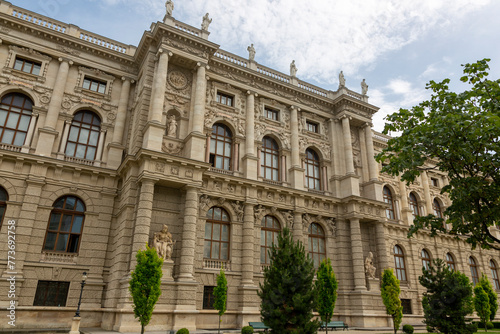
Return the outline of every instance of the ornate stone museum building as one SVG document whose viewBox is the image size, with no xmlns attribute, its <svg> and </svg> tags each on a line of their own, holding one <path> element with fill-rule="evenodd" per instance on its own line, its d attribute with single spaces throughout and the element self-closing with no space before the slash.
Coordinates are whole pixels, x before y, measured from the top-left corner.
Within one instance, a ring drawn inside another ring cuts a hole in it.
<svg viewBox="0 0 500 334">
<path fill-rule="evenodd" d="M 386 145 L 388 137 L 373 131 L 371 121 L 378 108 L 368 102 L 368 86 L 363 82 L 359 93 L 348 88 L 341 72 L 337 91 L 327 91 L 298 79 L 294 61 L 288 75 L 259 64 L 252 44 L 247 58 L 230 54 L 208 39 L 211 19 L 205 15 L 200 29 L 177 21 L 169 7 L 163 20 L 152 24 L 137 46 L 127 45 L 21 8 L 0 0 L 0 266 L 0 306 L 4 311 L 12 299 L 16 302 L 16 328 L 68 328 L 77 307 L 83 271 L 88 273 L 81 304 L 82 327 L 98 327 L 123 331 L 139 330 L 139 323 L 133 318 L 128 283 L 137 251 L 154 242 L 165 246 L 160 255 L 165 257 L 162 293 L 148 330 L 217 328 L 218 314 L 213 308 L 213 290 L 216 275 L 223 266 L 228 280 L 228 299 L 222 327 L 237 328 L 260 319 L 257 291 L 269 259 L 267 251 L 279 231 L 288 225 L 296 239 L 304 243 L 315 264 L 329 256 L 340 285 L 334 320 L 346 321 L 351 327 L 381 327 L 391 325 L 380 296 L 379 279 L 384 268 L 394 268 L 401 284 L 405 324 L 422 322 L 421 296 L 424 288 L 417 282 L 423 266 L 440 257 L 475 281 L 484 273 L 499 291 L 498 269 L 500 259 L 498 251 L 472 250 L 465 242 L 443 235 L 432 238 L 425 231 L 410 240 L 405 237 L 415 215 L 441 214 L 450 202 L 439 190 L 448 180 L 439 170 L 425 173 L 410 187 L 378 171 L 382 168 L 372 157 Z M 11 269 L 8 265 L 8 232 L 15 224 L 15 297 L 9 297 Z M 0 327 L 9 327 L 4 318 Z"/>
</svg>

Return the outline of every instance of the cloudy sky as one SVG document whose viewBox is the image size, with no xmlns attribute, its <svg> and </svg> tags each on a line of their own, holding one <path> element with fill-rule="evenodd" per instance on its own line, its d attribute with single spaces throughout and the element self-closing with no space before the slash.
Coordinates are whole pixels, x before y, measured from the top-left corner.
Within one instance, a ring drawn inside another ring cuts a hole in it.
<svg viewBox="0 0 500 334">
<path fill-rule="evenodd" d="M 381 108 L 374 118 L 374 129 L 380 132 L 383 128 L 384 116 L 401 108 L 409 108 L 430 96 L 424 85 L 430 80 L 440 81 L 446 77 L 452 80 L 451 88 L 457 92 L 467 87 L 459 82 L 462 71 L 461 64 L 473 62 L 479 59 L 490 58 L 491 78 L 500 78 L 500 0 L 266 0 L 175 0 L 174 18 L 199 28 L 203 15 L 208 11 L 213 21 L 209 28 L 209 40 L 220 45 L 221 49 L 243 57 L 248 57 L 247 46 L 252 42 L 256 50 L 256 62 L 288 74 L 290 61 L 295 60 L 298 69 L 297 77 L 325 89 L 337 91 L 339 70 L 343 70 L 348 88 L 360 92 L 360 82 L 364 77 L 369 86 L 369 102 Z M 165 0 L 10 0 L 13 4 L 128 44 L 137 45 L 144 31 L 149 29 L 151 22 L 161 21 L 165 13 Z"/>
</svg>

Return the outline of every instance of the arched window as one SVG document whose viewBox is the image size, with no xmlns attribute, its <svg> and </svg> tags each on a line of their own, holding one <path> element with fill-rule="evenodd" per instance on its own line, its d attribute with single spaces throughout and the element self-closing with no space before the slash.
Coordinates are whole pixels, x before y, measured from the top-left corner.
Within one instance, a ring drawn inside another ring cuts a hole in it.
<svg viewBox="0 0 500 334">
<path fill-rule="evenodd" d="M 385 186 L 383 189 L 383 198 L 385 203 L 389 204 L 389 207 L 386 208 L 386 217 L 391 220 L 395 220 L 396 218 L 395 214 L 393 197 L 391 192 L 389 188 Z"/>
<path fill-rule="evenodd" d="M 470 267 L 472 280 L 474 285 L 476 285 L 479 281 L 479 276 L 478 267 L 476 262 L 473 257 L 469 257 L 469 265 Z"/>
<path fill-rule="evenodd" d="M 491 260 L 490 261 L 490 267 L 494 284 L 494 286 L 496 290 L 500 290 L 500 282 L 499 280 L 497 267 L 495 261 Z"/>
<path fill-rule="evenodd" d="M 443 218 L 442 210 L 440 205 L 437 199 L 434 199 L 433 203 L 433 207 L 434 215 L 439 218 Z"/>
<path fill-rule="evenodd" d="M 320 173 L 319 156 L 315 151 L 311 149 L 306 149 L 305 166 L 305 171 L 306 187 L 310 189 L 321 190 L 321 180 Z"/>
<path fill-rule="evenodd" d="M 232 148 L 232 134 L 229 128 L 222 124 L 214 124 L 213 127 L 210 144 L 210 162 L 213 167 L 226 170 L 231 170 L 232 166 L 231 164 Z"/>
<path fill-rule="evenodd" d="M 2 225 L 3 220 L 5 213 L 7 203 L 6 205 L 6 203 L 8 200 L 8 195 L 6 191 L 3 187 L 0 187 L 0 228 Z"/>
<path fill-rule="evenodd" d="M 308 237 L 309 253 L 314 263 L 315 268 L 318 268 L 321 261 L 322 261 L 326 258 L 325 235 L 323 229 L 319 224 L 315 223 L 311 223 L 309 227 L 308 233 Z"/>
<path fill-rule="evenodd" d="M 1 101 L 0 108 L 0 142 L 6 144 L 20 146 L 24 145 L 31 119 L 33 103 L 27 96 L 17 93 L 11 93 L 4 96 Z"/>
<path fill-rule="evenodd" d="M 417 198 L 416 198 L 415 194 L 411 193 L 410 192 L 409 198 L 409 202 L 410 208 L 412 212 L 414 218 L 420 215 Z"/>
<path fill-rule="evenodd" d="M 263 140 L 261 154 L 261 175 L 263 178 L 275 181 L 279 181 L 279 149 L 278 145 L 275 140 L 269 137 L 264 137 Z"/>
<path fill-rule="evenodd" d="M 66 156 L 89 160 L 93 160 L 96 159 L 96 155 L 99 139 L 101 127 L 101 120 L 96 114 L 90 111 L 80 111 L 75 114 L 71 124 L 65 150 Z"/>
<path fill-rule="evenodd" d="M 422 264 L 425 269 L 428 270 L 431 263 L 431 259 L 429 254 L 427 250 L 426 249 L 422 249 L 421 256 L 422 260 Z"/>
<path fill-rule="evenodd" d="M 407 277 L 406 273 L 405 264 L 404 254 L 402 249 L 400 246 L 396 245 L 394 247 L 394 257 L 396 273 L 396 277 L 401 281 L 407 281 Z"/>
<path fill-rule="evenodd" d="M 261 264 L 270 264 L 270 261 L 268 252 L 271 248 L 273 243 L 277 245 L 277 237 L 280 231 L 280 225 L 278 221 L 275 217 L 271 216 L 265 216 L 261 222 L 261 245 L 260 260 Z"/>
<path fill-rule="evenodd" d="M 450 270 L 455 271 L 456 269 L 454 258 L 452 254 L 451 253 L 447 253 L 446 256 L 446 262 Z"/>
<path fill-rule="evenodd" d="M 54 207 L 51 212 L 44 243 L 43 250 L 52 251 L 56 251 L 72 253 L 77 253 L 79 249 L 79 245 L 81 237 L 84 220 L 85 205 L 80 199 L 74 196 L 65 196 L 60 198 L 54 203 Z"/>
<path fill-rule="evenodd" d="M 206 219 L 204 249 L 204 258 L 209 259 L 225 261 L 229 261 L 230 225 L 229 214 L 222 208 L 218 207 L 214 207 L 207 211 Z"/>
</svg>

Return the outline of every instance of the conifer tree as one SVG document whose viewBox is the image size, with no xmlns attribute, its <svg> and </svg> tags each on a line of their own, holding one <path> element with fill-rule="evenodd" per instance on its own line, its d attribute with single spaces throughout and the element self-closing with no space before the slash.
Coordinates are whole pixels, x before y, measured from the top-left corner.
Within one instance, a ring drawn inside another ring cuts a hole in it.
<svg viewBox="0 0 500 334">
<path fill-rule="evenodd" d="M 496 313 L 498 309 L 498 297 L 491 284 L 487 277 L 483 274 L 479 282 L 479 283 L 487 294 L 488 294 L 489 299 L 490 313 L 490 321 L 493 321 L 496 315 Z"/>
<path fill-rule="evenodd" d="M 284 228 L 277 238 L 278 243 L 273 245 L 269 252 L 271 265 L 264 270 L 264 282 L 260 284 L 260 290 L 258 294 L 261 299 L 261 315 L 263 323 L 271 328 L 273 333 L 280 334 L 298 333 L 305 334 L 315 334 L 319 326 L 319 321 L 313 319 L 313 310 L 315 306 L 316 296 L 313 281 L 315 271 L 313 263 L 306 253 L 302 243 L 293 241 L 289 228 Z"/>
<path fill-rule="evenodd" d="M 486 324 L 489 320 L 490 316 L 490 311 L 489 298 L 487 294 L 479 283 L 474 289 L 474 306 L 477 314 L 480 319 L 481 323 L 483 323 L 485 330 L 487 333 L 487 328 Z"/>
<path fill-rule="evenodd" d="M 320 264 L 317 275 L 317 280 L 315 284 L 316 290 L 318 295 L 317 312 L 319 313 L 321 320 L 327 324 L 329 323 L 333 315 L 335 304 L 337 297 L 337 293 L 338 283 L 334 274 L 330 259 L 326 257 Z M 328 334 L 328 328 L 326 325 L 326 334 Z"/>
<path fill-rule="evenodd" d="M 219 324 L 218 331 L 220 334 L 220 330 L 221 316 L 226 312 L 227 290 L 227 281 L 223 270 L 221 267 L 220 273 L 217 277 L 216 282 L 217 280 L 217 285 L 214 289 L 214 308 L 218 310 L 219 320 Z"/>
<path fill-rule="evenodd" d="M 143 334 L 146 326 L 150 322 L 155 305 L 161 294 L 161 283 L 163 259 L 159 258 L 156 249 L 146 246 L 146 250 L 139 250 L 136 255 L 137 263 L 135 268 L 131 274 L 131 278 L 129 282 L 129 288 L 133 302 L 134 317 L 138 319 L 141 324 L 141 334 Z"/>
<path fill-rule="evenodd" d="M 384 304 L 386 308 L 387 314 L 391 316 L 393 320 L 393 324 L 394 334 L 396 334 L 399 327 L 402 321 L 402 317 L 403 317 L 401 301 L 399 297 L 400 292 L 400 288 L 399 281 L 394 274 L 393 269 L 385 269 L 383 273 L 381 285 L 381 296 Z"/>
</svg>

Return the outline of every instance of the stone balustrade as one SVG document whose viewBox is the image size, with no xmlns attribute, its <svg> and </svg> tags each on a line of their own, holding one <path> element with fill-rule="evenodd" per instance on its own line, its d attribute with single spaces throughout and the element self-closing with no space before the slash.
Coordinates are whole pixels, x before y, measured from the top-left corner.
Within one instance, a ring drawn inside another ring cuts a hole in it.
<svg viewBox="0 0 500 334">
<path fill-rule="evenodd" d="M 176 21 L 174 26 L 175 28 L 192 35 L 195 36 L 200 37 L 200 30 L 192 27 L 188 25 L 181 22 Z"/>
<path fill-rule="evenodd" d="M 260 65 L 258 66 L 257 67 L 257 72 L 258 72 L 264 75 L 268 76 L 272 78 L 286 83 L 290 83 L 290 81 L 289 77 L 279 72 L 273 70 L 269 68 Z"/>
<path fill-rule="evenodd" d="M 214 260 L 208 259 L 204 259 L 203 262 L 203 268 L 206 269 L 214 269 L 218 270 L 222 269 L 225 271 L 231 271 L 231 265 L 230 261 Z"/>
<path fill-rule="evenodd" d="M 299 81 L 298 84 L 299 88 L 303 89 L 311 93 L 319 95 L 323 97 L 327 97 L 327 91 L 318 87 L 312 86 L 314 85 L 306 84 L 305 82 Z"/>
<path fill-rule="evenodd" d="M 218 50 L 214 55 L 214 56 L 219 58 L 230 62 L 236 65 L 244 67 L 248 67 L 248 61 L 245 59 L 229 53 L 225 52 L 221 50 Z"/>
</svg>

